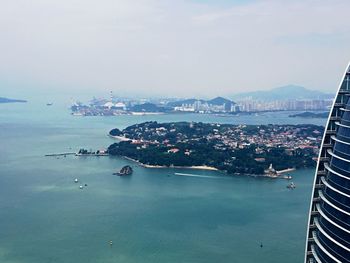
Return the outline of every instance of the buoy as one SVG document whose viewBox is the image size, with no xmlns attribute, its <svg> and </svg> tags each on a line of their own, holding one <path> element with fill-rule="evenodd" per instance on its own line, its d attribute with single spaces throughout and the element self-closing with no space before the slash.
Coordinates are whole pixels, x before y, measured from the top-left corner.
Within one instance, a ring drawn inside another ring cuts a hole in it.
<svg viewBox="0 0 350 263">
<path fill-rule="evenodd" d="M 81 189 L 83 189 L 83 186 L 81 185 L 78 187 Z"/>
<path fill-rule="evenodd" d="M 76 184 L 78 181 L 77 177 L 74 181 Z"/>
<path fill-rule="evenodd" d="M 86 183 L 85 186 L 88 186 Z"/>
</svg>

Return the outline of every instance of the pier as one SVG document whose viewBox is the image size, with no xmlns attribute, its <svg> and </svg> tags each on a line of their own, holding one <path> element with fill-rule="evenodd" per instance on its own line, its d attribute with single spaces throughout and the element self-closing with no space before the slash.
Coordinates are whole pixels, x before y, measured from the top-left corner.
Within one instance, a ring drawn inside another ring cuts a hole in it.
<svg viewBox="0 0 350 263">
<path fill-rule="evenodd" d="M 60 153 L 46 154 L 45 157 L 52 157 L 65 156 L 69 155 L 80 156 L 109 156 L 109 154 L 107 153 L 88 153 L 84 154 L 72 152 L 69 152 L 65 153 Z"/>
<path fill-rule="evenodd" d="M 61 153 L 47 154 L 44 156 L 53 156 L 51 157 L 60 156 L 72 155 L 76 155 L 76 153 L 74 152 L 64 152 L 66 153 Z"/>
<path fill-rule="evenodd" d="M 84 154 L 80 153 L 75 153 L 76 156 L 109 156 L 109 154 L 107 153 L 88 153 Z"/>
</svg>

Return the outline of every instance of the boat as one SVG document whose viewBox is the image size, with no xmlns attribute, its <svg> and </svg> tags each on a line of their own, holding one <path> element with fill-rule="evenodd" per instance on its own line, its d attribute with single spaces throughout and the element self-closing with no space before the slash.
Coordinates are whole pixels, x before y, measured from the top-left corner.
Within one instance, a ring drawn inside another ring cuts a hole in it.
<svg viewBox="0 0 350 263">
<path fill-rule="evenodd" d="M 46 104 L 48 106 L 52 106 L 53 104 L 54 103 L 50 102 Z"/>
<path fill-rule="evenodd" d="M 287 185 L 287 188 L 291 189 L 295 189 L 296 187 L 296 186 L 292 181 L 291 183 Z"/>
<path fill-rule="evenodd" d="M 120 176 L 131 175 L 133 172 L 133 170 L 131 166 L 127 165 L 123 167 L 117 172 L 116 172 L 112 174 Z"/>
</svg>

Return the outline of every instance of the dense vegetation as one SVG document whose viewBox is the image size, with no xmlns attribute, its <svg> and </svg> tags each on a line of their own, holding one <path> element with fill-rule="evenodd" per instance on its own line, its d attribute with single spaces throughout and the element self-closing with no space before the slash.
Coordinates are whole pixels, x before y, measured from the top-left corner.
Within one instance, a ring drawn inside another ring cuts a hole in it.
<svg viewBox="0 0 350 263">
<path fill-rule="evenodd" d="M 144 149 L 137 149 L 137 145 L 127 141 L 117 143 L 113 144 L 108 148 L 108 152 L 112 155 L 126 156 L 133 159 L 138 160 L 142 163 L 151 165 L 168 166 L 196 166 L 205 165 L 213 167 L 232 173 L 263 174 L 268 165 L 272 163 L 277 170 L 284 169 L 291 167 L 299 168 L 304 167 L 314 167 L 316 162 L 312 160 L 314 153 L 309 150 L 304 151 L 296 150 L 291 157 L 285 153 L 283 149 L 275 148 L 270 149 L 264 154 L 257 155 L 255 152 L 256 147 L 253 145 L 244 149 L 240 149 L 233 152 L 229 150 L 219 151 L 214 149 L 212 143 L 208 144 L 203 140 L 194 145 L 186 144 L 177 144 L 176 146 L 181 151 L 174 153 L 169 153 L 167 147 L 156 145 L 151 145 Z M 254 159 L 258 157 L 267 159 L 263 163 L 259 163 Z M 194 150 L 191 155 L 186 155 L 184 150 Z"/>
<path fill-rule="evenodd" d="M 122 134 L 122 133 L 119 129 L 115 128 L 116 129 L 113 129 L 108 133 L 112 136 L 121 136 Z"/>
<path fill-rule="evenodd" d="M 310 147 L 292 147 L 289 145 L 296 145 L 291 136 L 285 137 L 286 146 L 281 145 L 278 140 L 275 145 L 265 145 L 258 140 L 275 142 L 275 135 L 271 135 L 274 130 L 276 134 L 289 132 L 302 143 L 305 139 L 314 134 L 321 136 L 323 128 L 315 125 L 278 126 L 270 125 L 251 125 L 242 127 L 231 125 L 224 125 L 180 122 L 176 123 L 167 123 L 148 122 L 130 126 L 122 131 L 115 129 L 109 133 L 125 137 L 131 140 L 112 144 L 108 149 L 109 154 L 128 157 L 139 161 L 144 164 L 164 166 L 198 166 L 205 165 L 217 168 L 232 173 L 263 174 L 265 169 L 272 163 L 275 169 L 279 170 L 292 167 L 298 168 L 315 166 L 315 162 L 312 158 L 316 156 L 315 150 L 318 146 Z M 255 138 L 263 131 L 256 143 L 247 143 L 251 138 Z M 229 140 L 240 142 L 237 146 Z M 314 146 L 317 141 L 309 143 Z"/>
</svg>

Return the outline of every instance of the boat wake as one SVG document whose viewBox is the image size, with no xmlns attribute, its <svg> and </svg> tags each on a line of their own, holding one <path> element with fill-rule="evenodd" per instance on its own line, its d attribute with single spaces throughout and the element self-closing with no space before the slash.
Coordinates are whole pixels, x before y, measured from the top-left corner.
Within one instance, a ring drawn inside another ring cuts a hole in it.
<svg viewBox="0 0 350 263">
<path fill-rule="evenodd" d="M 182 173 L 177 173 L 176 171 L 175 175 L 182 176 L 192 177 L 205 178 L 217 179 L 221 177 L 214 176 L 198 175 L 194 174 Z"/>
</svg>

